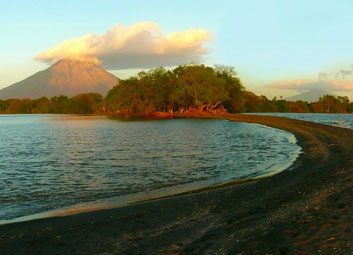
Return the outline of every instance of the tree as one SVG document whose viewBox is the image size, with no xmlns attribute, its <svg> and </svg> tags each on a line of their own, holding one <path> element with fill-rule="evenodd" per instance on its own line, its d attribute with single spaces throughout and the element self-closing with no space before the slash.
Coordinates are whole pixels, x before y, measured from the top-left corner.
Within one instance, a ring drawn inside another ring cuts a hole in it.
<svg viewBox="0 0 353 255">
<path fill-rule="evenodd" d="M 105 100 L 108 109 L 114 113 L 136 115 L 145 115 L 153 111 L 170 112 L 177 111 L 181 112 L 193 110 L 204 111 L 212 111 L 225 105 L 236 98 L 235 94 L 239 94 L 242 87 L 240 81 L 235 75 L 234 69 L 225 67 L 217 71 L 211 67 L 200 65 L 182 65 L 170 71 L 160 67 L 147 72 L 140 72 L 134 77 L 122 81 L 109 92 Z"/>
</svg>

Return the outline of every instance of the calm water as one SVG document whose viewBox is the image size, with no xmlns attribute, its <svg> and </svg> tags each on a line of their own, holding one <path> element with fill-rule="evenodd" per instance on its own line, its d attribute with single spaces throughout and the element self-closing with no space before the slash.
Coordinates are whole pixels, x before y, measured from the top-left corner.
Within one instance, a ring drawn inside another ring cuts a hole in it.
<svg viewBox="0 0 353 255">
<path fill-rule="evenodd" d="M 258 115 L 263 115 L 278 116 L 290 118 L 303 120 L 315 122 L 324 124 L 328 125 L 337 126 L 350 129 L 353 129 L 353 114 L 332 114 L 312 113 L 254 113 Z"/>
<path fill-rule="evenodd" d="M 182 120 L 136 121 L 126 122 L 108 119 L 104 117 L 64 115 L 0 115 L 0 220 L 4 220 L 69 206 L 112 198 L 116 199 L 152 191 L 168 189 L 177 192 L 178 188 L 190 184 L 194 187 L 222 182 L 233 179 L 253 177 L 274 171 L 282 170 L 295 160 L 301 150 L 292 134 L 282 131 L 258 125 L 238 123 L 222 120 Z"/>
</svg>

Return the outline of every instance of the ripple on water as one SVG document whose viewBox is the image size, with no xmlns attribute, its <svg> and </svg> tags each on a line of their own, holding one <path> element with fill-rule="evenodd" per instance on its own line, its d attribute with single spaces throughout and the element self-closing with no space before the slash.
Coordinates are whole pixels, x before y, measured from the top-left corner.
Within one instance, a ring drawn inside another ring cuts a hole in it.
<svg viewBox="0 0 353 255">
<path fill-rule="evenodd" d="M 191 183 L 193 188 L 199 185 L 208 185 L 236 179 L 252 177 L 283 169 L 289 166 L 296 158 L 300 151 L 293 134 L 259 125 L 239 123 L 222 120 L 174 120 L 121 122 L 100 117 L 49 115 L 22 115 L 18 116 L 0 116 L 0 147 L 2 152 L 0 156 L 0 220 L 15 218 L 67 206 L 110 198 L 132 197 L 132 194 L 142 194 L 147 191 L 157 191 L 164 195 L 167 187 L 170 193 L 178 191 L 179 187 L 188 188 Z"/>
</svg>

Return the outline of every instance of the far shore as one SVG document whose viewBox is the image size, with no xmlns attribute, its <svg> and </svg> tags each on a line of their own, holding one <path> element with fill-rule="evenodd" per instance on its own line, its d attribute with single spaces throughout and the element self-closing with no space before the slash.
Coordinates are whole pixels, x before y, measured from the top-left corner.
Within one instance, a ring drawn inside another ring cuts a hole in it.
<svg viewBox="0 0 353 255">
<path fill-rule="evenodd" d="M 349 254 L 353 252 L 353 223 L 351 213 L 353 209 L 353 131 L 347 129 L 298 120 L 260 115 L 232 114 L 195 114 L 154 116 L 158 119 L 179 117 L 206 118 L 218 118 L 249 123 L 261 124 L 291 132 L 295 135 L 303 151 L 292 168 L 269 177 L 208 187 L 200 190 L 152 200 L 117 208 L 88 212 L 72 215 L 28 221 L 0 226 L 0 254 L 318 254 Z"/>
</svg>

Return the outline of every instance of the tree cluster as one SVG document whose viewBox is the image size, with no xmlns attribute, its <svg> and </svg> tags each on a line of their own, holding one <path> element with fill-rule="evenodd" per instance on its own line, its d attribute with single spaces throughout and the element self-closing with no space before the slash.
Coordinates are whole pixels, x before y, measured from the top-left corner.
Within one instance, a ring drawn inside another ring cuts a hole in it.
<svg viewBox="0 0 353 255">
<path fill-rule="evenodd" d="M 69 113 L 76 114 L 85 114 L 98 113 L 102 112 L 103 108 L 103 99 L 102 95 L 94 93 L 88 93 L 79 95 L 69 98 L 65 96 L 60 96 L 54 97 L 50 99 L 43 97 L 34 100 L 26 99 L 18 99 L 0 100 L 0 113 L 5 114 L 27 114 L 44 113 L 65 114 Z"/>
<path fill-rule="evenodd" d="M 183 65 L 170 70 L 159 68 L 146 72 L 142 72 L 131 78 L 123 80 L 109 92 L 105 99 L 101 94 L 91 93 L 78 95 L 73 97 L 59 96 L 49 99 L 45 97 L 33 100 L 27 99 L 18 99 L 0 100 L 0 113 L 6 114 L 51 113 L 64 114 L 68 113 L 77 114 L 106 114 L 126 116 L 148 116 L 152 112 L 183 113 L 190 111 L 207 112 L 222 112 L 226 111 L 231 113 L 244 112 L 307 112 L 330 113 L 353 113 L 353 103 L 346 97 L 327 95 L 320 98 L 317 102 L 311 103 L 300 101 L 293 102 L 275 98 L 270 100 L 263 96 L 258 96 L 244 89 L 233 67 L 221 66 L 210 67 L 202 65 Z"/>
<path fill-rule="evenodd" d="M 353 113 L 353 102 L 350 102 L 349 98 L 340 96 L 326 95 L 320 98 L 317 102 L 294 101 L 287 101 L 282 99 L 278 100 L 274 98 L 270 100 L 263 96 L 260 97 L 248 92 L 245 92 L 242 97 L 243 102 L 239 102 L 242 106 L 242 112 L 281 112 L 304 113 L 310 113 L 308 112 L 317 113 Z"/>
<path fill-rule="evenodd" d="M 243 88 L 232 67 L 220 66 L 213 68 L 202 65 L 186 65 L 180 66 L 172 70 L 167 70 L 163 68 L 154 69 L 148 72 L 140 72 L 137 76 L 124 80 L 120 81 L 120 84 L 111 90 L 106 98 L 106 104 L 108 111 L 115 113 L 125 113 L 129 115 L 144 114 L 155 111 L 172 113 L 177 112 L 181 113 L 192 110 L 205 111 L 213 111 L 223 109 L 226 105 L 230 108 L 234 107 L 233 102 Z"/>
</svg>

